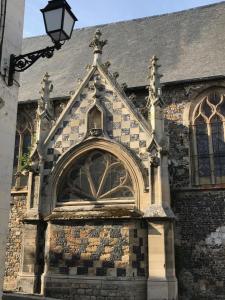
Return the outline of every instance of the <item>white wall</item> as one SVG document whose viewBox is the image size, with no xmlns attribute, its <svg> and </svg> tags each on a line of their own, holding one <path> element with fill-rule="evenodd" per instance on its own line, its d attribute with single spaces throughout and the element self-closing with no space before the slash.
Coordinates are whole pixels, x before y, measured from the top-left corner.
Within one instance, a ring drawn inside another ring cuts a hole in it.
<svg viewBox="0 0 225 300">
<path fill-rule="evenodd" d="M 13 164 L 14 148 L 15 132 L 17 109 L 18 86 L 15 83 L 12 87 L 8 87 L 0 75 L 0 97 L 5 102 L 3 107 L 0 100 L 0 300 L 3 282 L 5 249 L 8 230 L 8 221 L 10 205 L 10 193 L 12 169 Z M 24 10 L 24 0 L 8 0 L 7 5 L 5 30 L 3 46 L 1 73 L 4 74 L 4 66 L 8 64 L 10 55 L 12 53 L 17 55 L 21 53 Z M 16 78 L 18 81 L 18 74 Z"/>
</svg>

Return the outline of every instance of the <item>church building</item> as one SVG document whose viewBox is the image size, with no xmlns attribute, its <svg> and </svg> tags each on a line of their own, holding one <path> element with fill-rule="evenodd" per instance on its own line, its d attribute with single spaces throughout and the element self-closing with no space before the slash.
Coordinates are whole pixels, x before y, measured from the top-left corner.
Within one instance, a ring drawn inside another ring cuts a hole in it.
<svg viewBox="0 0 225 300">
<path fill-rule="evenodd" d="M 30 294 L 40 294 L 50 298 L 74 300 L 216 300 L 225 298 L 225 78 L 225 2 L 175 13 L 75 30 L 72 39 L 49 60 L 44 59 L 22 74 L 15 139 L 14 169 L 11 196 L 11 207 L 4 290 Z M 46 35 L 24 39 L 23 52 L 29 52 L 51 43 Z"/>
</svg>

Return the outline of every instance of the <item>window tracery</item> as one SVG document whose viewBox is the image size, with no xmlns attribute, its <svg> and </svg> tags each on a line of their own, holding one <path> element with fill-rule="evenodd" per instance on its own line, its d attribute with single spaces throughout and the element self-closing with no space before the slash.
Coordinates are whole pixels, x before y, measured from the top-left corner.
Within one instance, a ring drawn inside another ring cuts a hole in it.
<svg viewBox="0 0 225 300">
<path fill-rule="evenodd" d="M 194 161 L 193 159 L 194 167 L 193 177 L 196 184 L 216 184 L 225 183 L 225 96 L 215 91 L 213 91 L 203 98 L 198 104 L 194 111 L 192 122 L 193 143 Z"/>
<path fill-rule="evenodd" d="M 32 129 L 30 124 L 25 115 L 21 114 L 18 118 L 15 139 L 14 157 L 13 180 L 13 185 L 18 187 L 21 186 L 25 186 L 27 183 L 27 176 L 19 176 L 21 177 L 14 176 L 22 169 L 24 161 L 28 158 L 32 142 Z"/>
<path fill-rule="evenodd" d="M 122 198 L 134 198 L 134 193 L 132 181 L 129 173 L 122 162 L 115 156 L 105 151 L 99 150 L 94 150 L 76 160 L 72 167 L 68 171 L 65 175 L 59 189 L 57 198 L 58 202 L 64 202 L 80 200 L 87 200 L 91 201 Z"/>
</svg>

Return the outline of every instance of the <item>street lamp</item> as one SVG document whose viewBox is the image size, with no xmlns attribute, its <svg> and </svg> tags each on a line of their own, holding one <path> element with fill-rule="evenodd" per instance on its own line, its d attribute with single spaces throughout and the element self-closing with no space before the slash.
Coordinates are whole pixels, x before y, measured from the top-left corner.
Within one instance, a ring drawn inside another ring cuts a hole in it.
<svg viewBox="0 0 225 300">
<path fill-rule="evenodd" d="M 55 0 L 53 1 L 49 1 L 48 5 L 43 9 L 41 9 L 43 16 L 45 24 L 45 28 L 47 33 L 51 38 L 53 42 L 57 44 L 58 42 L 70 39 L 72 34 L 72 32 L 75 22 L 77 19 L 73 13 L 72 12 L 70 7 L 66 1 L 64 0 Z"/>
<path fill-rule="evenodd" d="M 46 32 L 52 40 L 54 44 L 53 46 L 22 55 L 16 56 L 13 53 L 10 57 L 10 62 L 8 78 L 8 86 L 13 86 L 13 76 L 15 71 L 19 72 L 23 72 L 36 62 L 40 57 L 47 58 L 51 58 L 54 53 L 54 49 L 59 50 L 65 41 L 70 39 L 73 31 L 74 25 L 77 20 L 76 16 L 72 13 L 71 8 L 68 3 L 64 0 L 51 0 L 44 9 L 40 9 L 43 15 L 45 26 Z"/>
</svg>

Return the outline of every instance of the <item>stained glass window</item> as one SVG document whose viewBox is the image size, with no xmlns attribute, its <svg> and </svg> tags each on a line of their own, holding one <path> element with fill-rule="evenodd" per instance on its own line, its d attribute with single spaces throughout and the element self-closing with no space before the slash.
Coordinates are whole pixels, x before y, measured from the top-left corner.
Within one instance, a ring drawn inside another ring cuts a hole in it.
<svg viewBox="0 0 225 300">
<path fill-rule="evenodd" d="M 225 106 L 224 95 L 215 92 L 211 92 L 208 96 L 203 98 L 198 104 L 194 111 L 193 128 L 194 163 L 195 167 L 194 179 L 196 184 L 210 184 L 225 183 L 225 133 L 224 129 L 225 123 Z"/>
<path fill-rule="evenodd" d="M 64 202 L 80 200 L 98 200 L 122 198 L 134 198 L 134 195 L 132 181 L 128 171 L 120 160 L 113 155 L 107 152 L 99 150 L 93 150 L 84 156 L 76 160 L 74 164 L 70 168 L 64 175 L 58 191 L 58 202 Z"/>
</svg>

